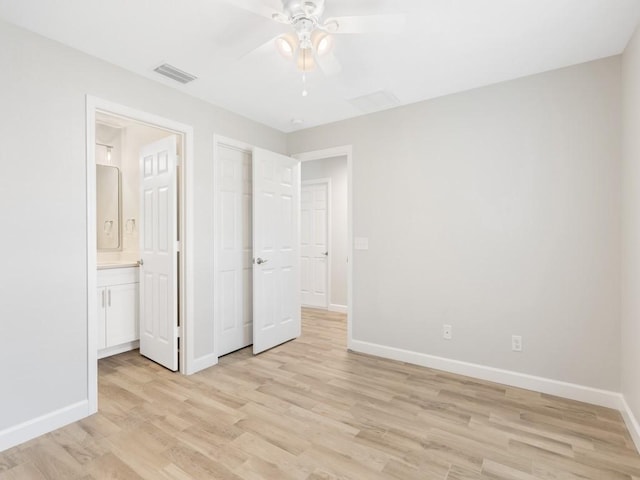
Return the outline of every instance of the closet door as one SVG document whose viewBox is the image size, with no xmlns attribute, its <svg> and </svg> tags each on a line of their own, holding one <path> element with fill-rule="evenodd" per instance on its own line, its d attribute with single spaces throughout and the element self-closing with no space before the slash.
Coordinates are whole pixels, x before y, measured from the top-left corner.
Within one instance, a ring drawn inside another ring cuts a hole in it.
<svg viewBox="0 0 640 480">
<path fill-rule="evenodd" d="M 221 356 L 250 345 L 253 341 L 252 296 L 252 165 L 251 152 L 232 146 L 218 143 L 216 155 L 217 161 L 215 176 L 215 219 L 215 257 L 214 261 L 215 273 L 215 294 L 214 305 L 217 322 L 216 330 L 217 354 Z"/>
</svg>

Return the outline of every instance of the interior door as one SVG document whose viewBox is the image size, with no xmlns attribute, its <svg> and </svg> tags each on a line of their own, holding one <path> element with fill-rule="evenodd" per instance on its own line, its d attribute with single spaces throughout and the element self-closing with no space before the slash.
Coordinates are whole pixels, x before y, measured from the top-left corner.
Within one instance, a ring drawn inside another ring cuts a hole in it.
<svg viewBox="0 0 640 480">
<path fill-rule="evenodd" d="M 222 144 L 217 144 L 218 160 L 216 168 L 216 218 L 215 233 L 216 237 L 215 272 L 215 285 L 216 292 L 215 303 L 217 323 L 217 350 L 219 357 L 249 345 L 253 342 L 252 293 L 252 241 L 252 163 L 251 152 Z"/>
<path fill-rule="evenodd" d="M 141 264 L 140 279 L 140 353 L 145 356 L 173 371 L 178 371 L 178 315 L 177 292 L 177 184 L 176 178 L 177 152 L 176 136 L 171 136 L 141 148 L 140 156 L 141 194 L 140 209 L 141 228 L 140 235 Z"/>
<path fill-rule="evenodd" d="M 301 196 L 301 303 L 306 306 L 327 308 L 328 304 L 328 258 L 329 254 L 328 243 L 329 193 L 329 185 L 327 181 L 321 181 L 302 184 Z"/>
<path fill-rule="evenodd" d="M 295 338 L 301 334 L 299 270 L 300 252 L 299 215 L 300 197 L 300 165 L 298 161 L 288 157 L 261 149 L 255 148 L 253 154 L 253 353 L 258 353 Z"/>
</svg>

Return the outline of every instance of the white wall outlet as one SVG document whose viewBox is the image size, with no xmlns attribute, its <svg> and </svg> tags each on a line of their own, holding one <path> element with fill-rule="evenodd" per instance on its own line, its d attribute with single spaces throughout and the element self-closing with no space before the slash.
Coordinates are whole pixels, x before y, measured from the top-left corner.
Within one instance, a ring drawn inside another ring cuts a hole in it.
<svg viewBox="0 0 640 480">
<path fill-rule="evenodd" d="M 512 351 L 519 352 L 523 351 L 522 350 L 522 337 L 518 335 L 512 335 Z"/>
<path fill-rule="evenodd" d="M 443 338 L 448 340 L 452 339 L 452 326 L 450 325 L 444 324 L 442 330 L 442 332 Z"/>
</svg>

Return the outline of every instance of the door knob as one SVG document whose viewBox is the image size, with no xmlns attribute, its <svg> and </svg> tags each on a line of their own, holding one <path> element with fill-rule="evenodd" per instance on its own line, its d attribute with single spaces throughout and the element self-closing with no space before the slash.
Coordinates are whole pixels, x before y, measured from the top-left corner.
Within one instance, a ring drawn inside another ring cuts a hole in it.
<svg viewBox="0 0 640 480">
<path fill-rule="evenodd" d="M 324 256 L 328 256 L 328 251 L 327 251 L 323 253 Z"/>
<path fill-rule="evenodd" d="M 258 257 L 256 261 L 257 264 L 260 265 L 268 262 L 268 259 L 264 259 L 264 261 L 262 258 Z"/>
</svg>

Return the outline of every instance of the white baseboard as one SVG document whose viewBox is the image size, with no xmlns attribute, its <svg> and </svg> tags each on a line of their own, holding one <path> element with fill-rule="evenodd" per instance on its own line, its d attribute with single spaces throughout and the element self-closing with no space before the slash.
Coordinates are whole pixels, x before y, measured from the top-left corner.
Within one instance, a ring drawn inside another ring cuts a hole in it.
<svg viewBox="0 0 640 480">
<path fill-rule="evenodd" d="M 328 308 L 328 310 L 332 312 L 343 313 L 345 314 L 348 313 L 348 308 L 346 305 L 334 304 L 330 304 Z"/>
<path fill-rule="evenodd" d="M 628 430 L 629 430 L 630 434 L 638 452 L 640 452 L 640 425 L 625 399 L 622 394 L 620 397 L 621 406 L 620 404 L 620 410 Z"/>
<path fill-rule="evenodd" d="M 217 354 L 209 354 L 204 356 L 193 359 L 187 366 L 185 373 L 186 375 L 190 375 L 196 373 L 200 371 L 218 364 L 218 358 Z"/>
<path fill-rule="evenodd" d="M 100 359 L 115 355 L 129 351 L 134 350 L 139 348 L 139 341 L 135 341 L 131 342 L 127 342 L 123 344 L 118 345 L 99 350 L 97 358 Z"/>
<path fill-rule="evenodd" d="M 351 340 L 351 350 L 409 363 L 498 383 L 566 398 L 620 410 L 622 397 L 620 393 L 589 387 L 541 377 L 445 358 L 357 340 Z"/>
<path fill-rule="evenodd" d="M 57 429 L 86 417 L 89 416 L 89 405 L 88 400 L 84 400 L 22 423 L 0 431 L 0 452 Z"/>
</svg>

